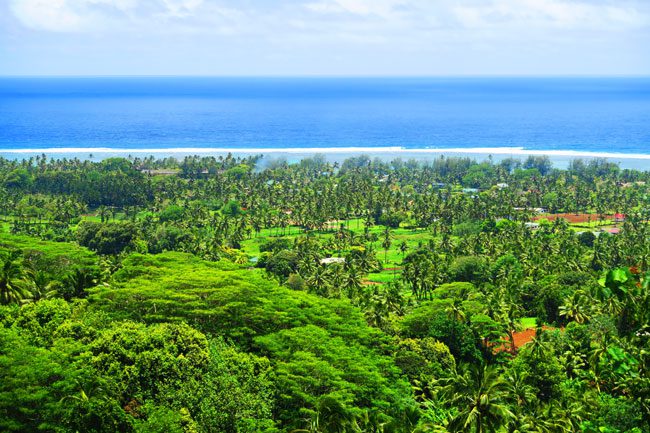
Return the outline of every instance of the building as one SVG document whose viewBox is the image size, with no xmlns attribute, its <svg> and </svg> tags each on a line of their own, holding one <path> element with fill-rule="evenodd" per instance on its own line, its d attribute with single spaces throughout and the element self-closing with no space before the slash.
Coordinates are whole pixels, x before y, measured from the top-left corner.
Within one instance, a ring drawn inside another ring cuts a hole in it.
<svg viewBox="0 0 650 433">
<path fill-rule="evenodd" d="M 328 265 L 329 264 L 337 263 L 341 264 L 345 263 L 345 258 L 339 257 L 330 257 L 328 258 L 324 258 L 320 260 L 320 264 Z"/>
</svg>

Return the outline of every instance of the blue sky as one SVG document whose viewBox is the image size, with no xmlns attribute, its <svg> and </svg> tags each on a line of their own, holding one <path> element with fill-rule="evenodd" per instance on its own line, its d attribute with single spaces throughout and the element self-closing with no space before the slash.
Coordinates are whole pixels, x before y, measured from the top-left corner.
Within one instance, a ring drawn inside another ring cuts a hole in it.
<svg viewBox="0 0 650 433">
<path fill-rule="evenodd" d="M 392 75 L 650 75 L 650 0 L 216 0 L 0 0 L 0 75 L 342 75 L 347 76 Z"/>
</svg>

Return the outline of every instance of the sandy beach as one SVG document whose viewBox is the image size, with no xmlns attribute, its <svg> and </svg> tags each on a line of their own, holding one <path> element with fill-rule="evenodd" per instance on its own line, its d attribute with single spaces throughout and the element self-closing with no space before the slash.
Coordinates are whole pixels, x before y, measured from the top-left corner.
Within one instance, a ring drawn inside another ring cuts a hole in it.
<svg viewBox="0 0 650 433">
<path fill-rule="evenodd" d="M 43 154 L 55 159 L 72 158 L 98 160 L 114 157 L 138 157 L 153 156 L 158 158 L 169 157 L 181 158 L 192 155 L 213 156 L 232 154 L 236 156 L 262 155 L 269 160 L 285 159 L 292 163 L 318 154 L 324 156 L 330 162 L 340 162 L 348 158 L 361 155 L 388 160 L 399 158 L 404 160 L 415 159 L 421 161 L 428 161 L 444 157 L 467 157 L 477 160 L 491 159 L 497 161 L 512 158 L 522 160 L 529 156 L 548 156 L 556 168 L 566 168 L 572 160 L 581 159 L 586 161 L 601 158 L 619 164 L 621 168 L 630 169 L 647 170 L 650 166 L 650 154 L 632 153 L 598 152 L 567 150 L 535 150 L 518 147 L 464 148 L 435 148 L 413 149 L 396 146 L 392 147 L 340 147 L 318 148 L 217 148 L 204 147 L 115 149 L 106 147 L 98 148 L 53 148 L 31 149 L 0 149 L 0 156 L 9 159 L 21 159 Z"/>
</svg>

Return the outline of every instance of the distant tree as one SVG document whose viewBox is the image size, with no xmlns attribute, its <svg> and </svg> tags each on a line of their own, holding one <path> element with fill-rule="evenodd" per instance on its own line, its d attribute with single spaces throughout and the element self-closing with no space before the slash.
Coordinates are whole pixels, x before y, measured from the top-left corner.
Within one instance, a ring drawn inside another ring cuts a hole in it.
<svg viewBox="0 0 650 433">
<path fill-rule="evenodd" d="M 114 254 L 119 254 L 132 244 L 136 238 L 137 234 L 137 227 L 132 223 L 105 223 L 105 224 L 90 222 L 84 222 L 79 227 L 77 231 L 77 239 L 80 244 L 89 248 L 103 255 Z"/>
<path fill-rule="evenodd" d="M 185 210 L 181 206 L 175 205 L 170 205 L 163 209 L 158 215 L 161 222 L 174 221 L 178 221 L 182 220 L 185 214 Z"/>
</svg>

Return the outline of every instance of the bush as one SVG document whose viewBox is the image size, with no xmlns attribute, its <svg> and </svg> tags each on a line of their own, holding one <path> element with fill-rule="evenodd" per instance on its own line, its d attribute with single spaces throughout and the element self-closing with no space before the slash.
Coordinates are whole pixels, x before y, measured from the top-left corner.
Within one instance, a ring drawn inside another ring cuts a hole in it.
<svg viewBox="0 0 650 433">
<path fill-rule="evenodd" d="M 299 291 L 305 290 L 306 286 L 306 284 L 304 280 L 300 275 L 296 274 L 290 274 L 288 279 L 287 280 L 286 285 L 293 290 L 301 290 Z"/>
<path fill-rule="evenodd" d="M 162 222 L 174 221 L 178 221 L 182 220 L 185 214 L 185 209 L 177 205 L 169 205 L 159 213 L 159 220 Z"/>
<path fill-rule="evenodd" d="M 468 222 L 463 222 L 453 225 L 453 233 L 455 236 L 462 237 L 476 234 L 480 233 L 483 228 L 483 224 L 476 222 L 466 221 Z"/>
<path fill-rule="evenodd" d="M 478 362 L 483 358 L 478 348 L 478 342 L 474 340 L 472 331 L 467 325 L 455 320 L 448 315 L 446 310 L 451 304 L 452 300 L 435 300 L 423 303 L 404 318 L 401 323 L 401 332 L 404 337 L 411 338 L 422 338 L 431 337 L 447 345 L 456 359 L 468 362 Z"/>
<path fill-rule="evenodd" d="M 398 348 L 395 355 L 395 362 L 407 376 L 413 384 L 417 381 L 427 383 L 433 379 L 439 378 L 444 376 L 455 369 L 456 365 L 455 360 L 447 346 L 433 338 L 427 337 L 422 339 L 405 339 L 399 342 Z"/>
<path fill-rule="evenodd" d="M 384 213 L 379 217 L 378 222 L 379 224 L 393 228 L 399 228 L 401 223 L 407 219 L 406 215 L 402 213 L 396 212 L 389 213 Z"/>
<path fill-rule="evenodd" d="M 455 259 L 451 264 L 449 268 L 450 281 L 466 282 L 479 283 L 484 281 L 487 268 L 487 264 L 483 258 L 476 256 L 463 256 Z"/>
<path fill-rule="evenodd" d="M 291 240 L 287 238 L 275 238 L 268 241 L 262 244 L 261 244 L 259 248 L 260 252 L 271 252 L 275 253 L 281 250 L 286 250 L 291 248 L 292 244 Z"/>
<path fill-rule="evenodd" d="M 130 247 L 137 236 L 137 229 L 133 223 L 105 223 L 85 222 L 79 226 L 77 233 L 77 238 L 79 243 L 103 255 L 118 254 Z"/>
<path fill-rule="evenodd" d="M 288 250 L 282 250 L 268 257 L 265 263 L 265 269 L 269 272 L 279 277 L 284 280 L 289 277 L 290 274 L 295 273 L 298 265 L 299 257 L 295 252 Z"/>
<path fill-rule="evenodd" d="M 591 248 L 593 247 L 596 237 L 594 233 L 590 231 L 587 231 L 583 232 L 578 235 L 578 239 L 582 245 Z"/>
<path fill-rule="evenodd" d="M 168 226 L 164 226 L 158 227 L 154 234 L 148 241 L 148 251 L 155 254 L 167 251 L 183 251 L 185 247 L 195 243 L 195 239 L 192 233 L 173 226 Z"/>
</svg>

